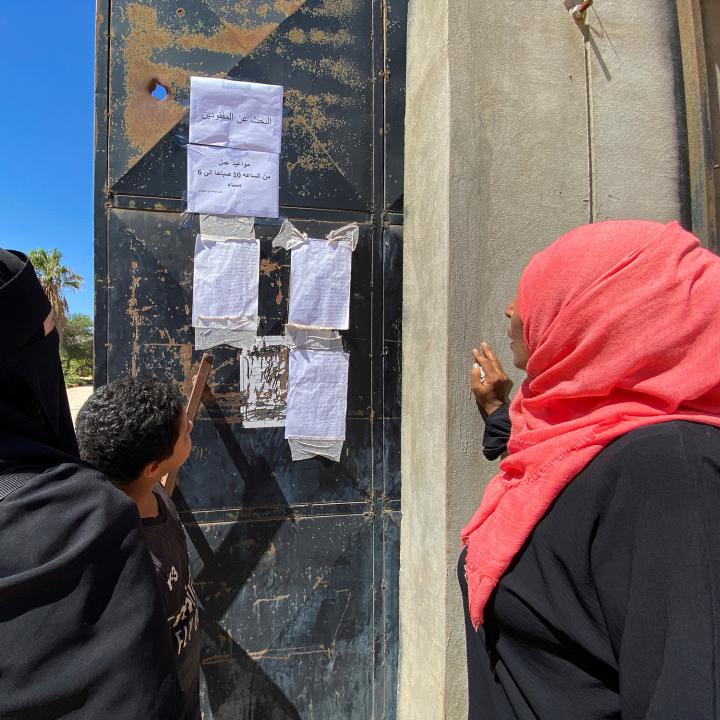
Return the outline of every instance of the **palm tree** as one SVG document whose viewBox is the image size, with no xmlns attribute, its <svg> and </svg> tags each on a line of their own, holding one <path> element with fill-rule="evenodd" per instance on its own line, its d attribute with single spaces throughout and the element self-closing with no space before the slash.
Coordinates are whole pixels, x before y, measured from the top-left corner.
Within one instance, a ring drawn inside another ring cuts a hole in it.
<svg viewBox="0 0 720 720">
<path fill-rule="evenodd" d="M 28 256 L 34 267 L 44 291 L 51 304 L 55 320 L 55 325 L 61 337 L 67 321 L 68 304 L 65 295 L 66 288 L 79 289 L 83 280 L 81 276 L 76 273 L 70 268 L 62 263 L 62 253 L 54 247 L 50 252 L 43 249 L 30 250 Z"/>
</svg>

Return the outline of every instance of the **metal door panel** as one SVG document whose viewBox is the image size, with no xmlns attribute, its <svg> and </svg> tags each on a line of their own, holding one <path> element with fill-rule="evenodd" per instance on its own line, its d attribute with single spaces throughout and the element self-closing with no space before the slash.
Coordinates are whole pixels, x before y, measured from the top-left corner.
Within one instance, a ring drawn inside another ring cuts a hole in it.
<svg viewBox="0 0 720 720">
<path fill-rule="evenodd" d="M 396 668 L 398 663 L 399 641 L 399 587 L 395 578 L 400 560 L 400 530 L 401 516 L 398 502 L 387 505 L 389 509 L 383 514 L 384 554 L 382 593 L 383 591 L 383 609 L 382 646 L 380 654 L 384 659 L 385 667 Z M 397 685 L 395 673 L 384 673 L 378 683 L 382 690 L 384 704 L 381 717 L 389 720 L 396 717 L 397 709 Z"/>
<path fill-rule="evenodd" d="M 373 596 L 366 591 L 373 583 L 373 526 L 362 515 L 301 518 L 294 517 L 231 523 L 203 524 L 202 513 L 195 514 L 198 524 L 190 533 L 196 547 L 204 548 L 205 559 L 197 550 L 193 550 L 193 567 L 198 593 L 206 609 L 203 621 L 206 718 L 368 718 L 372 716 L 373 685 Z M 254 682 L 262 674 L 263 682 Z"/>
<path fill-rule="evenodd" d="M 286 90 L 280 213 L 314 238 L 354 220 L 360 225 L 360 241 L 353 257 L 350 328 L 342 333 L 350 361 L 346 442 L 339 464 L 321 459 L 292 462 L 282 427 L 244 428 L 237 349 L 214 348 L 215 364 L 193 435 L 194 447 L 174 495 L 189 538 L 193 566 L 204 605 L 202 674 L 205 717 L 220 719 L 332 718 L 358 720 L 396 716 L 399 536 L 399 438 L 402 220 L 402 133 L 404 86 L 404 3 L 361 0 L 200 1 L 185 5 L 164 0 L 101 0 L 98 7 L 96 193 L 96 382 L 145 373 L 171 377 L 186 390 L 201 353 L 194 350 L 191 317 L 193 251 L 198 221 L 182 217 L 189 77 L 194 73 L 283 84 Z M 282 335 L 287 318 L 289 254 L 271 246 L 281 221 L 260 220 L 255 226 L 260 245 L 259 335 Z M 159 103 L 148 92 L 155 79 L 168 86 L 171 98 Z"/>
<path fill-rule="evenodd" d="M 366 0 L 322 1 L 284 0 L 270 3 L 257 0 L 240 3 L 209 0 L 184 4 L 167 0 L 114 0 L 111 5 L 110 76 L 110 133 L 108 167 L 110 191 L 117 194 L 181 198 L 186 186 L 187 109 L 189 105 L 189 77 L 193 74 L 211 75 L 284 85 L 285 89 L 280 204 L 286 206 L 368 209 L 372 206 L 373 125 L 372 4 Z M 158 101 L 150 93 L 153 78 L 171 91 L 166 100 Z"/>
<path fill-rule="evenodd" d="M 384 195 L 384 210 L 392 212 L 402 212 L 403 208 L 405 80 L 406 52 L 406 32 L 408 5 L 407 0 L 387 0 L 384 5 L 386 36 L 386 48 L 384 65 L 385 93 L 384 158 L 385 172 Z"/>
<path fill-rule="evenodd" d="M 383 230 L 383 408 L 382 434 L 383 460 L 382 474 L 383 478 L 383 497 L 389 500 L 400 500 L 400 456 L 394 449 L 400 446 L 401 420 L 402 335 L 401 331 L 402 319 L 402 283 L 396 280 L 402 277 L 403 242 L 403 225 L 394 224 L 386 226 Z"/>
<path fill-rule="evenodd" d="M 282 429 L 248 429 L 242 427 L 238 351 L 230 348 L 214 349 L 213 394 L 201 411 L 194 436 L 195 449 L 183 471 L 183 487 L 194 495 L 194 507 L 221 507 L 226 504 L 252 504 L 254 495 L 248 496 L 242 481 L 242 473 L 235 465 L 254 467 L 260 462 L 278 478 L 288 503 L 366 501 L 372 496 L 370 417 L 370 335 L 369 311 L 371 234 L 365 224 L 353 260 L 353 290 L 351 296 L 351 327 L 344 342 L 350 355 L 347 443 L 340 464 L 312 461 L 292 462 Z M 192 228 L 179 229 L 177 213 L 117 210 L 110 213 L 111 250 L 109 260 L 108 308 L 108 370 L 111 377 L 139 374 L 168 375 L 187 385 L 202 353 L 193 349 L 193 331 L 191 327 L 192 267 L 195 232 Z M 278 230 L 259 225 L 262 255 L 273 259 L 261 264 L 260 310 L 262 318 L 261 331 L 281 335 L 287 316 L 287 288 L 289 284 L 289 263 L 286 250 L 271 247 L 271 238 Z M 298 228 L 322 236 L 338 224 L 296 221 Z M 224 478 L 222 485 L 216 486 L 213 478 Z M 266 499 L 261 491 L 259 503 L 265 504 Z"/>
</svg>

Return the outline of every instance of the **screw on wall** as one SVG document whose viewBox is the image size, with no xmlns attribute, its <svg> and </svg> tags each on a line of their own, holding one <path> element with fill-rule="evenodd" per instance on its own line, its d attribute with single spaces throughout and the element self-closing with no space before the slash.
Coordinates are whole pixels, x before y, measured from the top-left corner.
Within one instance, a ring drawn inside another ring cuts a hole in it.
<svg viewBox="0 0 720 720">
<path fill-rule="evenodd" d="M 587 9 L 593 4 L 593 0 L 585 0 L 582 2 L 577 4 L 570 8 L 569 12 L 575 20 L 579 21 L 584 20 Z"/>
</svg>

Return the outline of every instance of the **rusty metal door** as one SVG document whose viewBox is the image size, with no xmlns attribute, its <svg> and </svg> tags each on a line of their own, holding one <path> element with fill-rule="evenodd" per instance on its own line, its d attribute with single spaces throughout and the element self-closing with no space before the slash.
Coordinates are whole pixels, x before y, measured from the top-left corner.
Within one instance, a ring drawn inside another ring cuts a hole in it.
<svg viewBox="0 0 720 720">
<path fill-rule="evenodd" d="M 181 222 L 185 181 L 189 76 L 196 73 L 284 85 L 285 111 L 280 187 L 281 214 L 314 236 L 355 220 L 362 228 L 352 274 L 351 327 L 343 338 L 351 359 L 346 446 L 340 464 L 317 459 L 292 463 L 282 428 L 243 428 L 237 350 L 218 347 L 211 386 L 194 431 L 194 451 L 181 473 L 175 499 L 186 527 L 197 588 L 204 604 L 202 689 L 205 718 L 284 720 L 288 718 L 354 719 L 395 718 L 398 629 L 400 345 L 402 267 L 402 171 L 406 0 L 174 0 L 98 0 L 97 35 L 95 280 L 96 284 L 96 383 L 140 372 L 169 376 L 186 387 L 201 354 L 194 351 L 190 319 L 194 226 Z M 281 335 L 287 314 L 288 256 L 270 246 L 279 224 L 268 222 L 255 227 L 261 240 L 260 335 Z"/>
</svg>

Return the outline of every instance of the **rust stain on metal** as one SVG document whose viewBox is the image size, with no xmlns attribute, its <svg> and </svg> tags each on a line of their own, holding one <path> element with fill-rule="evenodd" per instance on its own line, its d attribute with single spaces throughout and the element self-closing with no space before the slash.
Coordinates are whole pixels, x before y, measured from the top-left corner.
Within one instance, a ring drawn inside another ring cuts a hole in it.
<svg viewBox="0 0 720 720">
<path fill-rule="evenodd" d="M 128 167 L 132 166 L 162 138 L 184 116 L 186 109 L 172 97 L 179 89 L 187 90 L 192 69 L 174 66 L 153 60 L 158 51 L 174 48 L 186 51 L 203 50 L 228 54 L 230 66 L 240 57 L 247 55 L 277 28 L 278 22 L 268 22 L 255 27 L 222 22 L 221 29 L 210 35 L 198 33 L 177 33 L 159 25 L 156 9 L 137 3 L 132 3 L 126 8 L 130 31 L 124 47 L 125 73 L 125 101 L 124 116 L 127 138 L 133 152 L 128 162 Z M 275 3 L 274 8 L 286 17 L 297 11 L 303 4 L 303 0 L 283 0 Z M 155 80 L 171 91 L 166 99 L 160 103 L 150 95 L 149 89 Z"/>
<path fill-rule="evenodd" d="M 284 95 L 285 105 L 293 112 L 286 120 L 288 130 L 295 129 L 306 133 L 310 136 L 311 142 L 305 152 L 298 156 L 296 162 L 289 162 L 287 166 L 289 173 L 298 166 L 307 171 L 327 170 L 334 169 L 344 177 L 344 172 L 338 163 L 334 160 L 327 144 L 320 140 L 319 135 L 325 128 L 333 126 L 337 121 L 331 120 L 325 110 L 334 105 L 344 106 L 351 100 L 334 94 L 326 93 L 315 95 L 306 94 L 294 89 L 286 89 Z"/>
<path fill-rule="evenodd" d="M 341 28 L 336 31 L 330 32 L 320 29 L 309 30 L 306 32 L 298 28 L 293 28 L 287 33 L 287 37 L 290 42 L 296 45 L 300 45 L 309 41 L 317 45 L 323 45 L 338 48 L 352 44 L 352 38 L 349 32 L 346 28 Z"/>
<path fill-rule="evenodd" d="M 346 60 L 327 57 L 323 57 L 316 60 L 312 60 L 301 58 L 296 58 L 292 60 L 292 64 L 296 67 L 301 69 L 320 78 L 332 77 L 336 80 L 355 90 L 363 90 L 366 82 L 359 70 Z"/>
<path fill-rule="evenodd" d="M 309 14 L 320 17 L 338 17 L 336 18 L 349 17 L 355 13 L 356 4 L 364 0 L 324 0 L 326 1 L 316 7 L 309 10 Z"/>
<path fill-rule="evenodd" d="M 331 33 L 320 30 L 313 30 L 310 34 L 310 39 L 314 42 L 321 45 L 327 45 L 333 47 L 338 48 L 352 44 L 353 40 L 349 32 L 346 28 L 341 28 Z"/>
<path fill-rule="evenodd" d="M 297 28 L 293 28 L 288 32 L 287 36 L 290 41 L 295 44 L 301 44 L 305 42 L 305 33 L 301 29 Z"/>
<path fill-rule="evenodd" d="M 133 335 L 131 357 L 131 377 L 136 377 L 138 370 L 137 364 L 140 346 L 139 339 L 140 329 L 142 325 L 141 309 L 138 307 L 137 292 L 141 279 L 138 275 L 132 278 L 130 286 L 130 297 L 127 308 L 127 314 L 133 327 Z M 137 270 L 137 262 L 133 262 L 133 271 Z"/>
<path fill-rule="evenodd" d="M 127 10 L 130 32 L 124 48 L 125 70 L 124 76 L 126 104 L 124 112 L 125 128 L 129 144 L 135 152 L 129 160 L 130 167 L 159 141 L 168 130 L 181 120 L 186 110 L 173 98 L 172 91 L 187 81 L 187 72 L 152 60 L 154 50 L 172 45 L 173 38 L 170 31 L 159 27 L 157 21 L 157 14 L 154 9 L 135 3 L 128 6 Z M 154 80 L 170 88 L 171 92 L 165 101 L 159 102 L 152 97 L 148 90 Z"/>
<path fill-rule="evenodd" d="M 261 275 L 268 277 L 273 277 L 273 274 L 278 273 L 283 266 L 278 262 L 264 258 L 261 259 L 260 268 Z M 283 284 L 280 275 L 276 275 L 272 284 L 272 287 L 277 287 L 277 291 L 275 301 L 278 306 L 282 303 L 284 298 L 283 291 Z"/>
<path fill-rule="evenodd" d="M 176 42 L 178 46 L 186 50 L 203 49 L 226 54 L 239 55 L 247 55 L 269 35 L 277 27 L 277 23 L 268 23 L 254 27 L 248 27 L 233 25 L 224 20 L 221 29 L 216 33 L 208 37 L 202 34 L 190 34 L 178 36 Z M 298 6 L 302 3 L 294 3 Z"/>
<path fill-rule="evenodd" d="M 295 13 L 304 4 L 305 0 L 298 1 L 296 0 L 276 0 L 271 4 L 276 13 L 284 14 L 286 17 Z"/>
<path fill-rule="evenodd" d="M 183 372 L 182 392 L 188 397 L 192 389 L 192 375 L 196 373 L 199 366 L 199 360 L 197 363 L 193 364 L 192 360 L 193 348 L 192 344 L 183 344 L 179 346 Z"/>
</svg>

